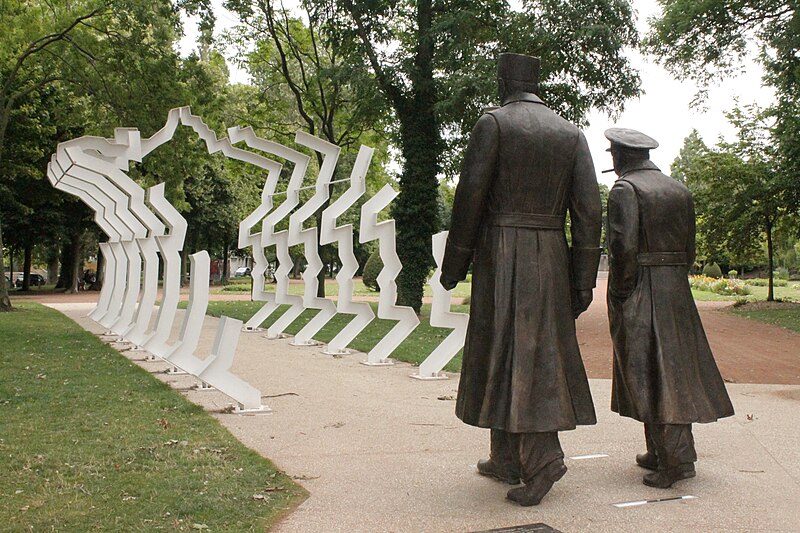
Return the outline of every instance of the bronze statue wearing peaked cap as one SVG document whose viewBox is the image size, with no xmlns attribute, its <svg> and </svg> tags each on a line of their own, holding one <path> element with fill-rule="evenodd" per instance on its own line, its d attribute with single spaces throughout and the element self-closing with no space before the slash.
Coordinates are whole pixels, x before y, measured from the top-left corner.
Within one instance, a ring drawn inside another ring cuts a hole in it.
<svg viewBox="0 0 800 533">
<path fill-rule="evenodd" d="M 472 131 L 455 197 L 450 231 L 442 267 L 441 283 L 449 289 L 466 276 L 469 266 L 473 266 L 471 308 L 455 414 L 467 424 L 491 429 L 491 458 L 478 464 L 479 473 L 516 485 L 521 479 L 526 485 L 509 490 L 507 497 L 523 505 L 536 505 L 566 471 L 557 432 L 597 422 L 576 335 L 574 319 L 590 305 L 600 255 L 601 205 L 595 172 L 587 142 L 579 129 L 549 110 L 538 96 L 539 59 L 515 54 L 501 54 L 498 63 L 501 107 L 483 115 Z M 564 229 L 566 211 L 570 211 L 572 248 L 567 245 Z"/>
<path fill-rule="evenodd" d="M 607 297 L 610 326 L 614 349 L 612 397 L 612 411 L 644 423 L 647 453 L 636 456 L 638 465 L 655 472 L 643 476 L 645 485 L 667 488 L 677 481 L 695 476 L 696 453 L 690 424 L 710 422 L 733 414 L 733 408 L 707 341 L 688 283 L 688 268 L 695 260 L 695 216 L 691 194 L 685 186 L 661 172 L 649 159 L 649 150 L 659 146 L 655 140 L 635 130 L 614 128 L 605 131 L 618 180 L 609 192 L 608 207 L 609 276 Z"/>
</svg>

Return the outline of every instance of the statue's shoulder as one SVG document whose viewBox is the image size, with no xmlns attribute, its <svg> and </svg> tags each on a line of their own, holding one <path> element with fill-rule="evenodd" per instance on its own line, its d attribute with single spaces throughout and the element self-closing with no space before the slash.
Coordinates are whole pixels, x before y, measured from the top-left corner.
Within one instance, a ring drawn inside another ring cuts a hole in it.
<svg viewBox="0 0 800 533">
<path fill-rule="evenodd" d="M 548 130 L 556 132 L 560 132 L 568 137 L 573 137 L 577 138 L 580 132 L 579 128 L 556 113 L 541 102 L 523 101 L 519 101 L 485 112 L 486 115 L 492 115 L 500 125 L 528 124 L 533 118 L 541 124 L 546 125 Z"/>
</svg>

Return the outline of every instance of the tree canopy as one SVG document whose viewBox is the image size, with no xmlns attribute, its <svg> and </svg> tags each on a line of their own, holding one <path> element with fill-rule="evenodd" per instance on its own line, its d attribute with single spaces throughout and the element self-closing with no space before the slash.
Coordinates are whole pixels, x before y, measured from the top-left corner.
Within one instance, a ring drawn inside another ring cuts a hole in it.
<svg viewBox="0 0 800 533">
<path fill-rule="evenodd" d="M 695 131 L 686 139 L 682 150 L 672 167 L 673 176 L 685 182 L 694 195 L 697 215 L 698 251 L 708 261 L 723 261 L 729 264 L 743 264 L 761 253 L 762 235 L 765 239 L 769 278 L 768 300 L 773 300 L 774 232 L 783 220 L 797 214 L 798 206 L 792 199 L 793 185 L 780 170 L 776 150 L 770 142 L 770 136 L 774 121 L 765 113 L 752 106 L 737 108 L 728 115 L 738 132 L 738 139 L 731 143 L 721 141 L 713 148 L 708 148 Z"/>
<path fill-rule="evenodd" d="M 437 218 L 438 178 L 443 175 L 454 176 L 469 132 L 485 107 L 496 101 L 496 58 L 499 52 L 510 51 L 539 56 L 542 60 L 542 96 L 549 105 L 569 119 L 582 124 L 590 108 L 614 113 L 621 110 L 626 100 L 639 94 L 639 78 L 625 56 L 625 48 L 638 45 L 630 2 L 617 0 L 523 1 L 522 11 L 514 11 L 504 0 L 434 0 L 385 2 L 345 0 L 313 3 L 331 38 L 355 67 L 360 67 L 383 97 L 395 122 L 390 132 L 401 157 L 400 193 L 392 209 L 397 223 L 398 253 L 404 266 L 398 278 L 399 301 L 420 310 L 422 288 L 432 264 L 430 236 L 440 228 Z"/>
<path fill-rule="evenodd" d="M 161 127 L 170 108 L 189 104 L 221 136 L 230 124 L 252 125 L 261 134 L 283 142 L 298 126 L 343 147 L 342 168 L 354 157 L 347 151 L 361 143 L 377 145 L 375 182 L 386 182 L 390 148 L 395 149 L 401 169 L 397 181 L 401 192 L 392 210 L 398 229 L 398 248 L 404 267 L 398 282 L 401 302 L 420 309 L 422 289 L 432 266 L 431 235 L 441 229 L 440 216 L 447 216 L 447 191 L 440 192 L 440 180 L 455 176 L 468 134 L 485 107 L 496 101 L 495 60 L 499 52 L 510 51 L 540 56 L 543 63 L 541 93 L 547 103 L 568 119 L 584 125 L 589 110 L 599 109 L 611 114 L 621 111 L 626 100 L 639 94 L 639 77 L 626 58 L 626 50 L 639 44 L 628 0 L 527 0 L 516 11 L 504 0 L 301 1 L 292 12 L 272 0 L 224 2 L 241 20 L 228 39 L 247 51 L 239 57 L 254 79 L 251 85 L 230 85 L 226 66 L 213 37 L 214 12 L 209 0 L 55 0 L 51 2 L 8 1 L 0 9 L 0 146 L 1 229 L 10 228 L 9 244 L 21 249 L 40 241 L 37 231 L 52 236 L 56 248 L 77 234 L 96 232 L 80 204 L 49 189 L 42 169 L 58 142 L 86 134 L 110 136 L 113 126 L 136 126 L 147 137 Z M 261 176 L 241 164 L 208 156 L 201 141 L 186 131 L 131 169 L 131 176 L 144 187 L 166 181 L 166 195 L 193 223 L 188 247 L 203 246 L 224 254 L 235 242 L 235 223 L 251 210 Z M 181 12 L 202 15 L 197 53 L 181 59 L 175 48 L 182 31 Z M 71 227 L 59 220 L 58 212 L 69 213 Z M 7 304 L 4 286 L 0 291 L 0 308 Z"/>
</svg>

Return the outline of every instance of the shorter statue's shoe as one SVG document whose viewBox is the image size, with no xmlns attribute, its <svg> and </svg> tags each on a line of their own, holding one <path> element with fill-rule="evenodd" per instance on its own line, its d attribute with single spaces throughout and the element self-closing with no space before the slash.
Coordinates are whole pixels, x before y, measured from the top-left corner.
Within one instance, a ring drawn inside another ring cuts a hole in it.
<svg viewBox="0 0 800 533">
<path fill-rule="evenodd" d="M 563 477 L 568 469 L 561 460 L 552 462 L 548 465 L 538 474 L 534 478 L 531 482 L 523 486 L 509 490 L 507 494 L 507 498 L 523 506 L 531 506 L 538 505 L 542 499 L 551 489 L 554 483 Z"/>
<path fill-rule="evenodd" d="M 654 471 L 658 469 L 658 463 L 657 456 L 649 452 L 644 453 L 636 455 L 636 462 L 640 467 Z"/>
<path fill-rule="evenodd" d="M 513 485 L 520 484 L 520 479 L 519 470 L 515 468 L 499 465 L 490 459 L 488 460 L 479 460 L 477 467 L 479 474 L 497 479 L 498 480 Z"/>
<path fill-rule="evenodd" d="M 648 486 L 658 488 L 670 488 L 676 481 L 696 477 L 696 472 L 693 463 L 684 463 L 674 467 L 661 470 L 647 474 L 643 478 L 643 483 Z"/>
</svg>

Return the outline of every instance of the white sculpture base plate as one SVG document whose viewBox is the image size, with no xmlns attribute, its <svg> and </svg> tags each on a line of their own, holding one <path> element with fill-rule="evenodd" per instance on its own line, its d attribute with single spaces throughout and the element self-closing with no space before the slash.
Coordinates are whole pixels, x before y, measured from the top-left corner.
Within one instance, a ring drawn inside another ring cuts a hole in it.
<svg viewBox="0 0 800 533">
<path fill-rule="evenodd" d="M 395 364 L 393 360 L 388 359 L 383 360 L 375 362 L 371 362 L 367 360 L 363 361 L 360 361 L 360 365 L 361 364 L 368 366 L 391 366 Z"/>
<path fill-rule="evenodd" d="M 256 327 L 255 328 L 246 326 L 242 328 L 243 333 L 244 332 L 248 332 L 255 333 L 266 331 L 264 328 Z"/>
<path fill-rule="evenodd" d="M 292 341 L 291 340 L 289 344 L 293 346 L 318 346 L 322 344 L 322 343 L 312 340 L 310 340 L 306 342 L 300 342 Z"/>
<path fill-rule="evenodd" d="M 438 374 L 433 376 L 424 376 L 417 374 L 413 374 L 409 376 L 414 379 L 423 380 L 446 380 L 450 378 L 446 375 L 442 374 Z"/>
<path fill-rule="evenodd" d="M 268 414 L 272 412 L 272 409 L 266 406 L 262 405 L 258 408 L 254 409 L 247 409 L 241 408 L 237 406 L 232 412 L 234 414 L 244 415 L 261 414 Z"/>
<path fill-rule="evenodd" d="M 352 352 L 348 350 L 332 351 L 327 348 L 324 348 L 321 353 L 327 355 L 335 356 L 339 356 L 350 355 Z"/>
</svg>

